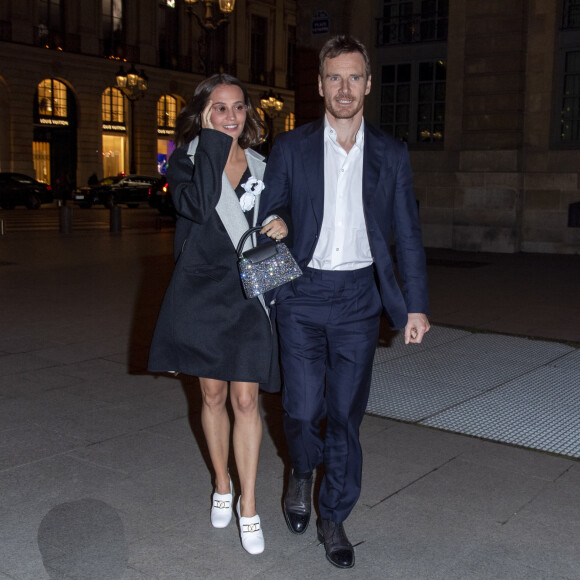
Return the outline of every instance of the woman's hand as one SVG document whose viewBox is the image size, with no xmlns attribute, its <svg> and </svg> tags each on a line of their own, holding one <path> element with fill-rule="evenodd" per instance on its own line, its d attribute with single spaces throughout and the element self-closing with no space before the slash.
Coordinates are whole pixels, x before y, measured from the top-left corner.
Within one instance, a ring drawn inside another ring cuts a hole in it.
<svg viewBox="0 0 580 580">
<path fill-rule="evenodd" d="M 207 103 L 205 108 L 202 112 L 200 116 L 201 123 L 201 127 L 207 129 L 214 129 L 211 119 L 212 107 L 213 104 L 210 98 Z"/>
<path fill-rule="evenodd" d="M 281 218 L 277 218 L 271 221 L 260 230 L 260 234 L 264 234 L 271 238 L 275 240 L 280 240 L 287 236 L 288 232 L 285 222 Z"/>
</svg>

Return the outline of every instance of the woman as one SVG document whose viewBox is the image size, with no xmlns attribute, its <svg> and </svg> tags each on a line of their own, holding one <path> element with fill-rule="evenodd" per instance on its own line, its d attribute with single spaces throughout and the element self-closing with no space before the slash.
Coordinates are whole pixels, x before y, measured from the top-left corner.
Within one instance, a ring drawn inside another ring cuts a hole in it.
<svg viewBox="0 0 580 580">
<path fill-rule="evenodd" d="M 259 143 L 264 127 L 243 85 L 233 77 L 224 74 L 211 76 L 198 86 L 191 101 L 178 116 L 176 131 L 176 149 L 169 161 L 167 176 L 177 215 L 175 238 L 175 269 L 161 309 L 150 352 L 149 371 L 181 372 L 199 377 L 202 395 L 202 424 L 215 474 L 215 488 L 211 511 L 212 526 L 219 528 L 226 527 L 232 518 L 233 488 L 228 469 L 230 426 L 226 403 L 230 383 L 230 399 L 234 414 L 233 441 L 234 453 L 241 486 L 237 507 L 242 545 L 251 555 L 264 551 L 264 540 L 254 494 L 262 429 L 258 400 L 259 385 L 269 391 L 278 390 L 277 356 L 267 309 L 262 297 L 245 300 L 238 273 L 236 247 L 242 234 L 256 223 L 265 164 L 262 157 L 248 148 Z M 279 240 L 287 234 L 284 222 L 275 216 L 260 232 Z"/>
</svg>

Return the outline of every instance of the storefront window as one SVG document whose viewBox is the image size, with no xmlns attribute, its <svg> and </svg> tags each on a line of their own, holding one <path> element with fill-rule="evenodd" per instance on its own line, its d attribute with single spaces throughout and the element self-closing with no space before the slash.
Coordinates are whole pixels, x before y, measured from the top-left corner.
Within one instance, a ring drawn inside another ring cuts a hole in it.
<svg viewBox="0 0 580 580">
<path fill-rule="evenodd" d="M 127 137 L 124 135 L 111 135 L 103 134 L 103 149 L 102 153 L 103 157 L 103 174 L 105 177 L 117 175 L 125 172 L 127 152 Z"/>
<path fill-rule="evenodd" d="M 73 93 L 63 82 L 52 78 L 48 78 L 39 82 L 33 104 L 33 113 L 34 127 L 32 145 L 33 164 L 36 178 L 54 187 L 58 181 L 61 185 L 59 194 L 64 198 L 68 195 L 76 180 L 76 105 Z M 69 185 L 62 188 L 63 182 Z"/>
<path fill-rule="evenodd" d="M 113 87 L 105 89 L 102 95 L 102 119 L 103 139 L 102 143 L 103 169 L 103 173 L 104 177 L 117 175 L 126 171 L 128 164 L 127 128 L 125 120 L 125 97 L 120 90 Z"/>
<path fill-rule="evenodd" d="M 164 95 L 158 100 L 157 107 L 157 130 L 158 134 L 157 147 L 157 159 L 158 173 L 162 175 L 166 173 L 168 160 L 175 147 L 172 139 L 175 129 L 177 114 L 178 102 L 176 98 L 170 95 Z"/>
<path fill-rule="evenodd" d="M 35 174 L 35 178 L 40 182 L 49 184 L 51 183 L 50 160 L 50 142 L 41 142 L 33 141 L 33 163 Z"/>
</svg>

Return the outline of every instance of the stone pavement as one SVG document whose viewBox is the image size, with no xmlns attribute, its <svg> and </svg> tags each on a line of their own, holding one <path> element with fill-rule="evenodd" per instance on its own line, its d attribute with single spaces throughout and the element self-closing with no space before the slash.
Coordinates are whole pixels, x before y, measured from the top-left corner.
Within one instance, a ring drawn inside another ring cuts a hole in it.
<svg viewBox="0 0 580 580">
<path fill-rule="evenodd" d="M 289 534 L 280 507 L 288 461 L 282 433 L 280 395 L 261 396 L 265 426 L 257 489 L 258 505 L 265 532 L 266 552 L 251 557 L 242 550 L 235 524 L 217 531 L 209 523 L 211 477 L 199 422 L 200 402 L 196 380 L 154 376 L 145 371 L 148 345 L 160 301 L 171 271 L 171 231 L 149 229 L 119 235 L 85 231 L 62 236 L 55 232 L 20 232 L 0 237 L 0 580 L 74 580 L 359 578 L 440 579 L 580 579 L 580 465 L 577 458 L 580 370 L 576 363 L 580 341 L 580 256 L 466 254 L 440 250 L 428 252 L 433 329 L 421 347 L 402 347 L 399 336 L 384 328 L 377 353 L 371 402 L 360 433 L 365 455 L 362 497 L 345 525 L 356 548 L 357 566 L 348 572 L 335 569 L 327 562 L 312 525 L 302 537 Z M 493 440 L 494 427 L 486 437 L 454 433 L 499 423 L 502 428 L 515 422 L 541 434 L 515 446 Z M 557 430 L 573 443 L 566 453 L 537 451 L 538 443 Z"/>
</svg>

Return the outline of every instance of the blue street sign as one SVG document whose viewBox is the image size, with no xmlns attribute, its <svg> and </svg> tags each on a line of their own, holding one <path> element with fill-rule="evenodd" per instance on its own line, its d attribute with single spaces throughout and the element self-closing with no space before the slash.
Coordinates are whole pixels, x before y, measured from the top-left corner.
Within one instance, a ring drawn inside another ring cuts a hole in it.
<svg viewBox="0 0 580 580">
<path fill-rule="evenodd" d="M 325 34 L 329 32 L 329 17 L 327 12 L 322 10 L 318 10 L 315 14 L 312 20 L 312 34 Z"/>
</svg>

